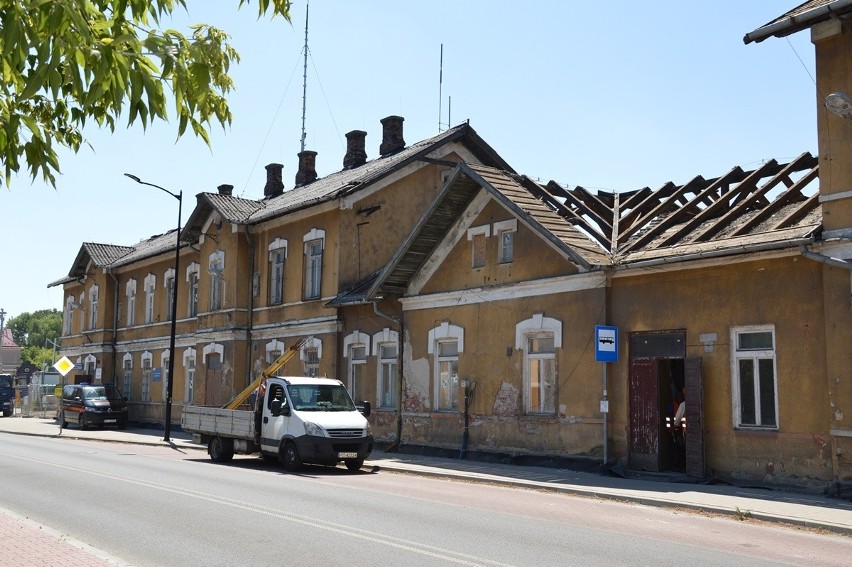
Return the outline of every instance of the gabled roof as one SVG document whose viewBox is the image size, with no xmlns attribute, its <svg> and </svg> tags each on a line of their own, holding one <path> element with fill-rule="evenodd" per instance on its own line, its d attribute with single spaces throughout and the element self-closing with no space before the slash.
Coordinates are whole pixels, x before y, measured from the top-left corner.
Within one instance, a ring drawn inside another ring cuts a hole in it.
<svg viewBox="0 0 852 567">
<path fill-rule="evenodd" d="M 450 229 L 481 190 L 486 191 L 584 271 L 607 267 L 618 268 L 650 261 L 675 262 L 704 257 L 739 254 L 757 250 L 795 248 L 814 239 L 821 229 L 822 215 L 818 197 L 818 160 L 807 152 L 785 165 L 772 160 L 753 170 L 735 167 L 723 176 L 707 179 L 699 175 L 681 186 L 670 182 L 655 190 L 645 188 L 625 193 L 600 191 L 593 193 L 581 187 L 567 189 L 552 181 L 543 186 L 526 177 L 494 168 L 460 163 L 406 240 L 385 268 L 335 299 L 333 305 L 367 301 L 404 294 L 410 281 L 426 264 Z"/>
<path fill-rule="evenodd" d="M 760 42 L 769 37 L 784 37 L 805 29 L 824 21 L 834 18 L 852 14 L 852 0 L 809 0 L 751 32 L 746 34 L 743 39 L 744 43 Z"/>
<path fill-rule="evenodd" d="M 413 144 L 396 153 L 374 159 L 358 167 L 339 171 L 305 185 L 288 190 L 275 197 L 256 201 L 212 193 L 201 193 L 197 195 L 198 205 L 187 222 L 184 231 L 185 238 L 197 238 L 210 214 L 215 211 L 224 219 L 233 224 L 256 224 L 288 213 L 351 194 L 369 186 L 410 163 L 423 159 L 440 146 L 461 140 L 477 158 L 506 170 L 513 171 L 509 165 L 483 140 L 476 133 L 470 125 L 465 123 L 445 131 L 435 136 Z"/>
</svg>

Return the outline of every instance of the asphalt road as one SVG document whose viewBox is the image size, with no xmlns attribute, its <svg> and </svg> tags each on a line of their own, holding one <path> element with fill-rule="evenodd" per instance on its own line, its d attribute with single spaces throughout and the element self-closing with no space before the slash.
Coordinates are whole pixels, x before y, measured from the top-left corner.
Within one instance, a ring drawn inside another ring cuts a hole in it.
<svg viewBox="0 0 852 567">
<path fill-rule="evenodd" d="M 0 506 L 102 550 L 127 565 L 335 565 L 358 566 L 443 565 L 780 565 L 847 565 L 852 548 L 851 538 L 780 527 L 558 494 L 381 472 L 351 474 L 342 468 L 309 468 L 296 476 L 256 458 L 236 458 L 231 465 L 213 465 L 203 452 L 151 447 L 5 435 L 0 438 Z"/>
</svg>

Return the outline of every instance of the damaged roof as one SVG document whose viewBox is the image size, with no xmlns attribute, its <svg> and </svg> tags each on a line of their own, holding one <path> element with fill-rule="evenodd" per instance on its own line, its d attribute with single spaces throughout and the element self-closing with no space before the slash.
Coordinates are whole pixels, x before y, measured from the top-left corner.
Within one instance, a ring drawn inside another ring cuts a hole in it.
<svg viewBox="0 0 852 567">
<path fill-rule="evenodd" d="M 769 37 L 784 37 L 801 31 L 819 23 L 834 18 L 847 18 L 852 16 L 852 0 L 808 0 L 755 30 L 746 34 L 743 39 L 744 43 L 760 42 Z"/>
<path fill-rule="evenodd" d="M 524 176 L 490 167 L 459 164 L 429 209 L 423 215 L 403 245 L 384 269 L 357 286 L 357 301 L 405 293 L 408 283 L 424 265 L 461 214 L 481 190 L 487 191 L 533 230 L 560 250 L 583 271 L 605 268 L 622 268 L 648 261 L 669 262 L 737 254 L 751 251 L 796 247 L 817 237 L 821 229 L 822 215 L 818 193 L 818 159 L 808 152 L 785 164 L 772 160 L 752 170 L 735 167 L 722 176 L 706 179 L 700 175 L 681 185 L 669 182 L 654 190 L 647 187 L 624 193 L 602 191 L 592 192 L 582 187 L 566 188 L 553 181 L 543 185 Z M 336 302 L 347 303 L 342 296 Z"/>
</svg>

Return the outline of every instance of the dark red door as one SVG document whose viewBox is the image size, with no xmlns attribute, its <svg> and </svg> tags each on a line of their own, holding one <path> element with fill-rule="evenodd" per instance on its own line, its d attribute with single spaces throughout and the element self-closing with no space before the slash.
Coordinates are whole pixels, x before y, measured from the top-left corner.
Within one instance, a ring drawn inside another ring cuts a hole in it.
<svg viewBox="0 0 852 567">
<path fill-rule="evenodd" d="M 649 358 L 637 358 L 630 361 L 629 378 L 629 444 L 628 467 L 635 470 L 660 471 L 660 408 L 659 380 L 657 360 Z"/>
</svg>

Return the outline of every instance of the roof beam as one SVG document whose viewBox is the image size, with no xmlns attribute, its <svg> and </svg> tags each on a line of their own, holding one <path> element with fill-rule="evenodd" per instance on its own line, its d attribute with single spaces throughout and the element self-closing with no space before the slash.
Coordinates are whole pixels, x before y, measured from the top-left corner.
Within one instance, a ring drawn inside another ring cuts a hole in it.
<svg viewBox="0 0 852 567">
<path fill-rule="evenodd" d="M 788 204 L 804 198 L 800 191 L 818 175 L 818 167 L 815 166 L 803 177 L 767 206 L 762 209 L 754 216 L 731 233 L 731 236 L 746 234 L 752 229 L 771 217 L 775 213 Z"/>
</svg>

